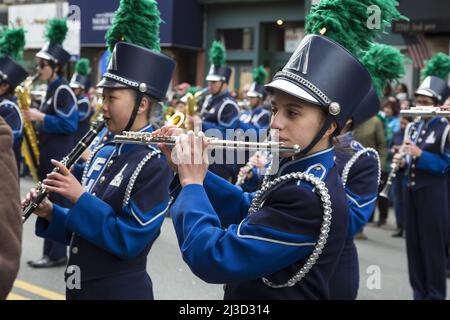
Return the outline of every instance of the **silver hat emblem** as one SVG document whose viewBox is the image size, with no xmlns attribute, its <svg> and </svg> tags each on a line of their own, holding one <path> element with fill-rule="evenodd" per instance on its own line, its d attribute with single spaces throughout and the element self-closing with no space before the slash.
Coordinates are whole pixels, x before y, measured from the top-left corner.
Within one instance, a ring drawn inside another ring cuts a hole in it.
<svg viewBox="0 0 450 320">
<path fill-rule="evenodd" d="M 147 91 L 147 87 L 146 83 L 140 83 L 139 87 L 139 91 L 143 93 L 145 93 Z"/>
<path fill-rule="evenodd" d="M 339 114 L 341 110 L 341 108 L 339 104 L 340 103 L 334 102 L 332 102 L 329 106 L 329 112 L 330 114 L 335 116 Z"/>
</svg>

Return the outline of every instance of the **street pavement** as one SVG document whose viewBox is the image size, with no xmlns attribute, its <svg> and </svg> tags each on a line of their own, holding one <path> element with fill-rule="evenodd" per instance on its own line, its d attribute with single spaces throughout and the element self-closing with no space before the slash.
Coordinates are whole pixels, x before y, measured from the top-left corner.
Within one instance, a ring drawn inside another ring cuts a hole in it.
<svg viewBox="0 0 450 320">
<path fill-rule="evenodd" d="M 407 267 L 405 243 L 404 238 L 391 238 L 395 222 L 394 213 L 391 209 L 387 225 L 379 228 L 369 224 L 364 231 L 368 238 L 367 240 L 357 240 L 356 244 L 358 249 L 360 265 L 360 284 L 358 299 L 371 300 L 408 300 L 412 299 L 412 292 L 409 285 Z M 153 282 L 155 299 L 186 300 L 203 300 L 222 299 L 223 295 L 222 285 L 207 284 L 194 275 L 182 259 L 178 246 L 171 219 L 167 217 L 163 224 L 160 236 L 155 243 L 148 257 L 148 264 L 147 268 Z M 63 267 L 36 270 L 27 266 L 27 261 L 40 258 L 42 254 L 43 240 L 34 235 L 34 216 L 27 221 L 24 227 L 21 265 L 17 279 L 9 298 L 13 300 L 29 299 L 38 300 L 64 300 L 65 285 L 63 279 Z M 21 179 L 21 189 L 22 197 L 34 184 L 30 179 Z M 449 279 L 446 287 L 450 287 Z M 449 300 L 450 295 L 446 294 Z"/>
</svg>

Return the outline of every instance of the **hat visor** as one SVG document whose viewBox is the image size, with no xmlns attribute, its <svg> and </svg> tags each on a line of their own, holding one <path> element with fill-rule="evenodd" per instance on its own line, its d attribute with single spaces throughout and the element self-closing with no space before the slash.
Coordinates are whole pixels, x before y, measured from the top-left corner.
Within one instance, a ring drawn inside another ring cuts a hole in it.
<svg viewBox="0 0 450 320">
<path fill-rule="evenodd" d="M 206 77 L 206 81 L 210 81 L 215 82 L 220 81 L 224 81 L 226 80 L 222 77 L 217 75 L 209 75 Z"/>
<path fill-rule="evenodd" d="M 84 87 L 80 84 L 76 82 L 71 82 L 70 81 L 69 86 L 74 89 L 80 88 L 82 88 Z"/>
<path fill-rule="evenodd" d="M 111 88 L 115 89 L 126 88 L 130 88 L 125 85 L 116 81 L 105 78 L 101 78 L 103 79 L 98 83 L 96 87 L 99 88 Z"/>
<path fill-rule="evenodd" d="M 36 55 L 36 57 L 46 60 L 52 61 L 56 61 L 56 59 L 45 51 L 41 51 L 43 50 L 39 51 Z"/>
<path fill-rule="evenodd" d="M 255 91 L 251 91 L 247 92 L 247 97 L 252 98 L 261 98 L 262 96 L 261 94 Z"/>
<path fill-rule="evenodd" d="M 427 90 L 422 89 L 418 89 L 415 93 L 415 95 L 421 95 L 433 98 L 438 98 L 435 95 Z"/>
<path fill-rule="evenodd" d="M 321 106 L 322 104 L 315 98 L 310 94 L 307 92 L 302 88 L 286 80 L 281 79 L 277 79 L 272 82 L 268 84 L 265 86 L 268 90 L 272 90 L 276 89 L 288 94 L 305 101 L 311 103 Z"/>
</svg>

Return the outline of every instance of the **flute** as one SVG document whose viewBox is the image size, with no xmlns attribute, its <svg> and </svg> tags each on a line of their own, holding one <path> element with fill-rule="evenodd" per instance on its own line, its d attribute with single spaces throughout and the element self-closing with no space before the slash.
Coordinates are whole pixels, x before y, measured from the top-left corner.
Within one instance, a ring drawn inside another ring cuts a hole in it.
<svg viewBox="0 0 450 320">
<path fill-rule="evenodd" d="M 225 149 L 238 150 L 253 151 L 266 150 L 271 152 L 288 153 L 292 153 L 297 154 L 302 150 L 298 144 L 291 147 L 279 142 L 248 142 L 244 141 L 222 140 L 215 138 L 206 138 L 209 143 L 209 147 L 216 149 Z M 166 144 L 173 147 L 177 142 L 179 138 L 178 136 L 158 136 L 145 132 L 138 132 L 126 131 L 121 135 L 117 135 L 113 138 L 115 143 L 133 144 L 160 144 L 158 143 Z"/>
</svg>

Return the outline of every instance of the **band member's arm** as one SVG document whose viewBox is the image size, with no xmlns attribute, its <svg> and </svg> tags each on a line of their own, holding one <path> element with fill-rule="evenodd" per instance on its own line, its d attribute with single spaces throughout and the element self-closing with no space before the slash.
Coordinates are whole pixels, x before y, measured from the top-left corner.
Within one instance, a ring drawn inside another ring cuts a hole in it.
<svg viewBox="0 0 450 320">
<path fill-rule="evenodd" d="M 242 189 L 230 183 L 224 179 L 208 171 L 208 172 L 203 183 L 205 191 L 211 204 L 212 205 L 220 220 L 223 227 L 238 223 L 246 217 L 249 209 L 252 197 L 252 194 L 243 192 Z M 179 180 L 178 174 L 173 180 L 170 187 L 170 192 L 173 199 L 177 199 L 179 194 L 182 190 Z"/>
<path fill-rule="evenodd" d="M 53 99 L 53 107 L 56 113 L 55 115 L 46 114 L 43 121 L 42 130 L 47 133 L 66 134 L 75 132 L 77 130 L 78 124 L 77 101 L 74 95 L 69 88 L 63 87 L 58 88 Z"/>
<path fill-rule="evenodd" d="M 197 276 L 210 283 L 226 283 L 244 280 L 254 279 L 272 274 L 304 258 L 311 253 L 320 230 L 322 209 L 318 196 L 305 187 L 293 184 L 287 185 L 272 192 L 262 209 L 254 214 L 250 215 L 239 224 L 232 224 L 225 231 L 202 185 L 196 184 L 189 184 L 183 188 L 171 209 L 172 218 L 183 258 Z"/>
<path fill-rule="evenodd" d="M 450 152 L 449 133 L 450 127 L 448 124 L 442 136 L 441 141 L 442 142 L 439 154 L 430 152 L 425 150 L 421 150 L 421 154 L 417 162 L 417 168 L 437 175 L 442 175 L 447 173 L 450 168 Z"/>
<path fill-rule="evenodd" d="M 266 199 L 262 209 L 246 218 L 238 224 L 233 224 L 224 230 L 203 186 L 208 166 L 204 160 L 202 163 L 182 162 L 177 166 L 182 188 L 171 209 L 171 213 L 180 248 L 184 259 L 195 274 L 205 281 L 213 283 L 225 283 L 253 279 L 272 274 L 306 257 L 313 249 L 321 227 L 322 207 L 318 196 L 312 191 L 311 185 L 291 183 L 274 190 Z M 192 154 L 196 156 L 203 152 L 201 148 L 193 148 L 194 138 L 192 132 L 187 136 L 182 135 L 174 149 L 178 159 L 190 158 Z M 197 146 L 202 141 L 196 140 Z"/>
<path fill-rule="evenodd" d="M 450 149 L 449 152 L 444 155 L 433 153 L 427 151 L 423 151 L 417 162 L 417 168 L 438 175 L 442 175 L 447 173 L 450 168 Z"/>
<path fill-rule="evenodd" d="M 44 238 L 53 240 L 68 245 L 70 244 L 71 234 L 72 232 L 66 228 L 69 209 L 53 204 L 52 217 L 51 223 L 47 220 L 43 218 L 38 217 L 36 221 L 35 232 L 37 236 Z"/>
<path fill-rule="evenodd" d="M 161 225 L 164 219 L 164 214 L 167 210 L 169 201 L 168 186 L 173 174 L 169 169 L 165 160 L 155 158 L 148 162 L 139 175 L 133 188 L 129 203 L 120 212 L 116 212 L 108 203 L 86 192 L 81 195 L 70 210 L 68 210 L 65 225 L 65 229 L 70 232 L 74 232 L 85 239 L 123 259 L 131 259 L 138 255 L 152 241 L 159 235 Z M 50 187 L 46 185 L 49 191 L 58 193 L 70 199 L 70 191 L 76 189 L 73 185 L 79 184 L 75 177 L 66 173 L 63 177 L 71 177 L 68 187 L 61 189 L 57 187 Z M 55 180 L 67 181 L 53 174 Z M 52 181 L 51 185 L 58 185 Z"/>
<path fill-rule="evenodd" d="M 345 191 L 346 192 L 349 206 L 349 217 L 348 236 L 353 237 L 368 221 L 373 213 L 378 195 L 378 179 L 380 167 L 377 160 L 373 154 L 364 154 L 359 158 L 358 158 L 349 171 Z"/>
</svg>

